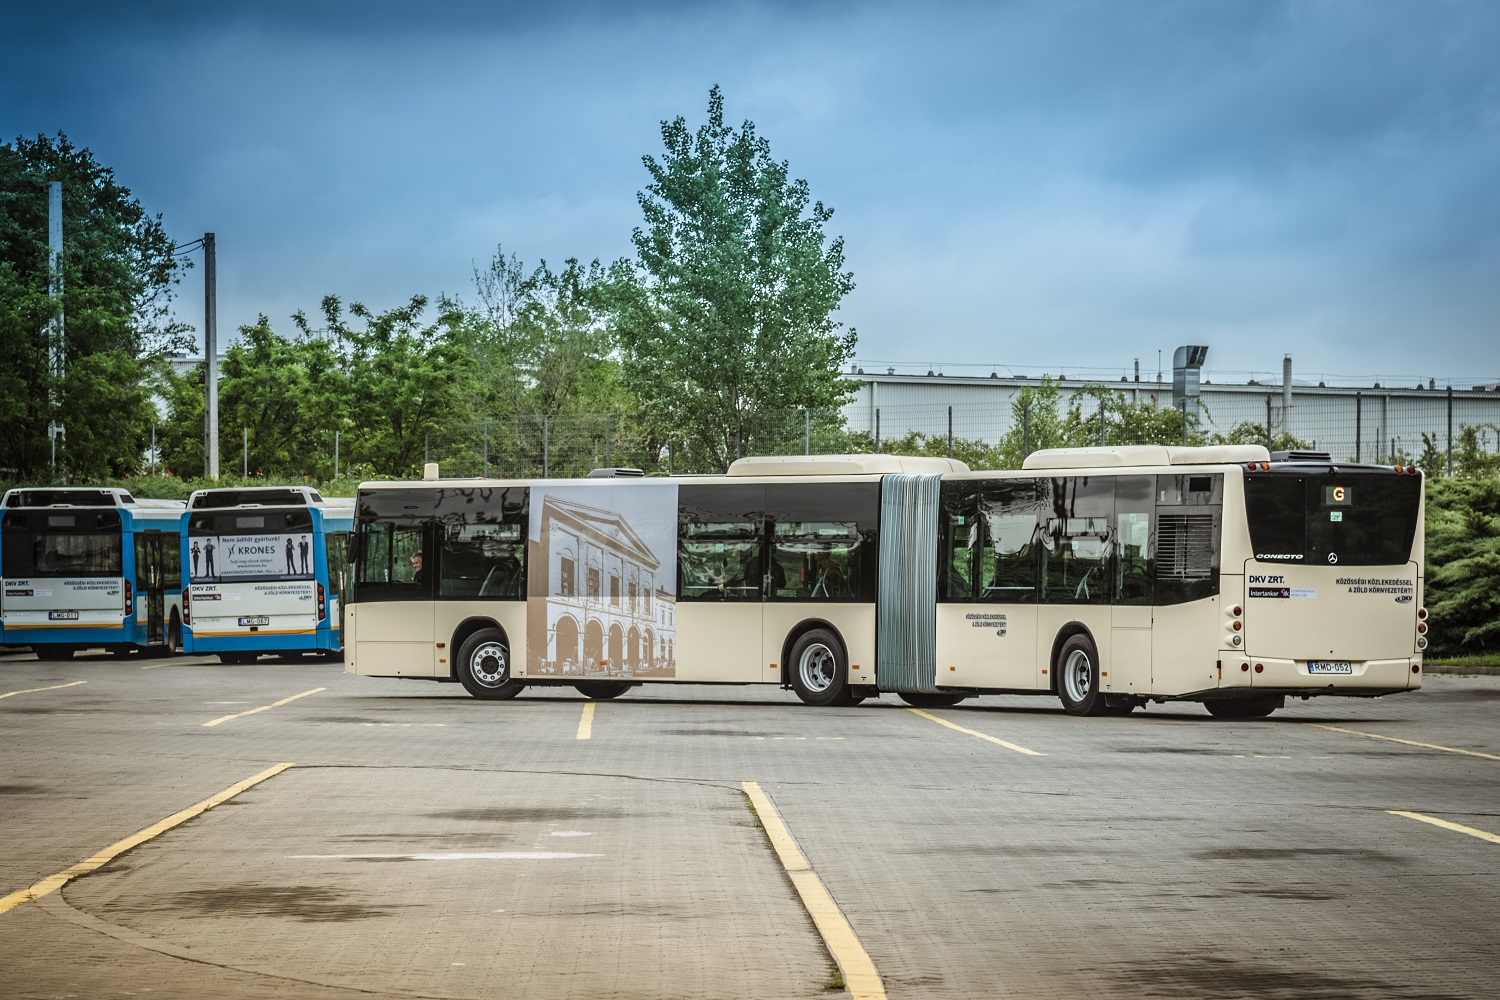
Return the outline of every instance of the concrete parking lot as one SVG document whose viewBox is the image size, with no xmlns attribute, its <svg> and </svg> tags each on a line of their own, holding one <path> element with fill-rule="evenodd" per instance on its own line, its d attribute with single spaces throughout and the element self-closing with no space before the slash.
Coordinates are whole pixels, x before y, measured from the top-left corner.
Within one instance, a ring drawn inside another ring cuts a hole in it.
<svg viewBox="0 0 1500 1000">
<path fill-rule="evenodd" d="M 776 688 L 643 687 L 611 702 L 590 703 L 567 688 L 525 694 L 515 702 L 477 703 L 456 686 L 353 677 L 315 659 L 223 666 L 207 659 L 89 656 L 52 664 L 14 652 L 0 656 L 0 923 L 0 995 L 20 997 L 868 997 L 1494 997 L 1500 989 L 1500 678 L 1429 676 L 1422 692 L 1383 699 L 1297 702 L 1267 721 L 1222 722 L 1191 705 L 1155 707 L 1127 718 L 1071 719 L 1051 701 L 991 696 L 918 714 L 890 696 L 855 708 L 809 709 Z M 185 818 L 178 813 L 255 778 L 259 781 Z M 106 860 L 106 848 L 150 829 L 154 835 Z M 51 892 L 47 879 L 71 869 L 77 876 Z"/>
</svg>

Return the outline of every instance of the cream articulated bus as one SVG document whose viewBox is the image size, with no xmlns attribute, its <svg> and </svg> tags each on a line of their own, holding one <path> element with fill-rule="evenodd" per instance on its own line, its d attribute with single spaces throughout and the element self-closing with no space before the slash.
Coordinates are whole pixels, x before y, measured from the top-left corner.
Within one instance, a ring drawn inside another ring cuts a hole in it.
<svg viewBox="0 0 1500 1000">
<path fill-rule="evenodd" d="M 1220 716 L 1266 716 L 1291 695 L 1378 695 L 1418 686 L 1425 626 L 1420 609 L 1422 477 L 1400 468 L 1336 465 L 1321 455 L 1272 457 L 1261 447 L 1170 448 L 1154 447 L 1038 451 L 1020 472 L 973 472 L 952 460 L 875 455 L 743 458 L 723 476 L 644 479 L 605 469 L 586 480 L 440 480 L 363 484 L 358 499 L 352 594 L 346 620 L 347 670 L 356 674 L 458 681 L 477 698 L 510 698 L 528 686 L 571 685 L 590 697 L 612 698 L 643 682 L 781 684 L 812 705 L 850 704 L 889 691 L 916 705 L 949 705 L 980 693 L 1053 694 L 1075 715 L 1127 712 L 1146 701 L 1195 700 Z"/>
</svg>

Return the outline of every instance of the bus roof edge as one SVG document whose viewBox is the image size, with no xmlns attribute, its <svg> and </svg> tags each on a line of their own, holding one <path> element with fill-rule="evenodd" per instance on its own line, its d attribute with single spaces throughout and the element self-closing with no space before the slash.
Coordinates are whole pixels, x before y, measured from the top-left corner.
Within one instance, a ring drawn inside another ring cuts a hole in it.
<svg viewBox="0 0 1500 1000">
<path fill-rule="evenodd" d="M 956 459 L 882 454 L 754 456 L 736 460 L 729 468 L 727 475 L 731 477 L 776 477 L 842 475 L 932 474 L 969 471 L 967 464 Z"/>
</svg>

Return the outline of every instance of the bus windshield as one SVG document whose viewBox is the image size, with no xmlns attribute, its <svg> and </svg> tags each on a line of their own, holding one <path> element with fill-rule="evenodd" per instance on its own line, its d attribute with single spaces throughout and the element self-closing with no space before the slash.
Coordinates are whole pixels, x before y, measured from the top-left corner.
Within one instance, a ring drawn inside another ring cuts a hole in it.
<svg viewBox="0 0 1500 1000">
<path fill-rule="evenodd" d="M 196 583 L 223 582 L 248 582 L 315 579 L 313 516 L 308 509 L 280 510 L 253 509 L 194 514 L 189 521 L 188 557 L 191 580 Z"/>
<path fill-rule="evenodd" d="M 0 561 L 6 578 L 117 577 L 123 575 L 121 525 L 119 515 L 112 511 L 49 512 L 9 514 L 5 521 Z"/>
<path fill-rule="evenodd" d="M 1365 472 L 1313 472 L 1295 475 L 1280 473 L 1245 476 L 1247 515 L 1255 559 L 1264 561 L 1348 565 L 1399 565 L 1409 561 L 1421 500 L 1422 478 Z"/>
</svg>

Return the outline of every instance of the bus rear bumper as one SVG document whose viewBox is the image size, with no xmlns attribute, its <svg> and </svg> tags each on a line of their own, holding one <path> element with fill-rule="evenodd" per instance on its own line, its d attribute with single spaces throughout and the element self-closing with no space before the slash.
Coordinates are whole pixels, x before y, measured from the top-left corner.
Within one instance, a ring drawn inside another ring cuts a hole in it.
<svg viewBox="0 0 1500 1000">
<path fill-rule="evenodd" d="M 184 652 L 194 656 L 227 652 L 265 653 L 328 650 L 338 650 L 340 647 L 337 630 L 320 630 L 290 633 L 284 632 L 265 634 L 248 633 L 236 635 L 197 635 L 184 629 Z"/>
<path fill-rule="evenodd" d="M 1250 688 L 1258 692 L 1274 692 L 1301 695 L 1329 695 L 1368 696 L 1416 689 L 1421 686 L 1420 660 L 1412 658 L 1353 661 L 1348 661 L 1349 673 L 1313 672 L 1308 660 L 1296 660 L 1247 657 L 1254 666 L 1248 674 Z"/>
</svg>

